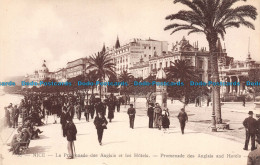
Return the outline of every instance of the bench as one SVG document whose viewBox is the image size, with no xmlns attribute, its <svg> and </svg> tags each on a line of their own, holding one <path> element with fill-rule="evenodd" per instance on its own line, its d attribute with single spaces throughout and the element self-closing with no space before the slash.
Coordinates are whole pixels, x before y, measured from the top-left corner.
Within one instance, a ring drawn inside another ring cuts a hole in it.
<svg viewBox="0 0 260 165">
<path fill-rule="evenodd" d="M 226 130 L 230 129 L 230 128 L 228 123 L 224 123 L 220 124 L 216 124 L 217 129 L 223 129 L 221 130 L 228 129 Z"/>
</svg>

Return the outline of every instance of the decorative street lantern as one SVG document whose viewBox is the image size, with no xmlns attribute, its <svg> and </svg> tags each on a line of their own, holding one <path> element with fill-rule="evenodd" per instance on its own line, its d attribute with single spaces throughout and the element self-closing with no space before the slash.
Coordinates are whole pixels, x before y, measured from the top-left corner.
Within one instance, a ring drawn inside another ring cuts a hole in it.
<svg viewBox="0 0 260 165">
<path fill-rule="evenodd" d="M 165 78 L 166 80 L 166 75 L 163 69 L 161 69 L 157 72 L 156 77 L 156 82 L 157 80 L 156 89 L 156 103 L 159 103 L 160 104 L 162 108 L 167 108 L 167 85 L 164 84 Z"/>
</svg>

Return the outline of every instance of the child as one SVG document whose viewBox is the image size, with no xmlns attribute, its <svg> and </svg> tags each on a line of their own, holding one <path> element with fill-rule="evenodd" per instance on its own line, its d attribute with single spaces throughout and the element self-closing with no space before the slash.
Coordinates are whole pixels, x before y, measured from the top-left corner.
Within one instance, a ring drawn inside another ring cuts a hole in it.
<svg viewBox="0 0 260 165">
<path fill-rule="evenodd" d="M 162 125 L 165 132 L 169 127 L 170 123 L 169 117 L 169 113 L 168 108 L 164 108 L 162 114 Z"/>
</svg>

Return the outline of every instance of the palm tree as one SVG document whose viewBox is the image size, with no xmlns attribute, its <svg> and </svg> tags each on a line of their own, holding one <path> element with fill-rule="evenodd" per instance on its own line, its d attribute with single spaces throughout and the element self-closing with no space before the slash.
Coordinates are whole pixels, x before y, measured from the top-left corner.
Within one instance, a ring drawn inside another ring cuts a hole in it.
<svg viewBox="0 0 260 165">
<path fill-rule="evenodd" d="M 107 92 L 110 93 L 117 93 L 118 91 L 118 86 L 111 85 L 113 86 L 108 86 L 107 88 Z M 109 82 L 118 82 L 118 80 L 116 76 L 110 76 L 109 78 Z"/>
<path fill-rule="evenodd" d="M 115 76 L 116 73 L 114 72 L 115 68 L 115 64 L 113 62 L 111 58 L 109 58 L 108 54 L 104 54 L 106 53 L 102 51 L 103 52 L 96 54 L 98 55 L 92 56 L 90 57 L 88 61 L 88 67 L 86 68 L 87 70 L 90 69 L 90 74 L 94 74 L 98 76 L 98 80 L 101 82 L 106 79 L 104 78 L 106 77 Z M 102 88 L 100 85 L 100 100 L 101 98 L 101 94 L 102 94 L 101 90 Z"/>
<path fill-rule="evenodd" d="M 58 93 L 59 91 L 58 87 L 50 85 L 44 86 L 44 85 L 39 88 L 41 88 L 40 91 L 42 91 L 44 93 L 54 93 L 54 92 Z M 44 79 L 43 82 L 57 82 L 54 78 L 50 78 L 48 77 Z"/>
<path fill-rule="evenodd" d="M 72 90 L 73 91 L 77 91 L 83 88 L 85 86 L 81 87 L 83 86 L 78 86 L 78 81 L 84 81 L 85 77 L 82 75 L 78 75 L 78 76 L 70 78 L 69 79 L 68 81 L 71 82 L 72 88 L 71 86 Z"/>
<path fill-rule="evenodd" d="M 127 92 L 127 88 L 130 84 L 130 81 L 133 80 L 134 76 L 130 73 L 129 73 L 125 70 L 119 75 L 119 79 L 118 77 L 119 81 L 120 81 L 124 82 L 128 84 L 128 86 L 124 85 L 122 88 L 123 93 L 124 93 L 126 99 L 126 94 L 128 91 Z"/>
<path fill-rule="evenodd" d="M 191 94 L 191 90 L 192 90 L 189 84 L 191 80 L 195 80 L 199 78 L 198 77 L 195 72 L 194 67 L 195 66 L 191 66 L 189 62 L 186 60 L 176 60 L 175 62 L 171 62 L 172 65 L 169 67 L 165 69 L 166 75 L 168 81 L 179 81 L 185 84 L 182 86 L 173 87 L 174 95 L 176 96 L 177 94 L 181 95 L 177 97 L 185 98 L 184 99 L 184 103 L 187 104 L 189 99 L 189 95 Z M 171 89 L 170 87 L 169 90 Z"/>
<path fill-rule="evenodd" d="M 134 97 L 134 107 L 136 107 L 136 95 L 138 95 L 143 94 L 140 92 L 143 92 L 142 88 L 143 87 L 139 85 L 135 86 L 134 83 L 134 81 L 139 82 L 143 82 L 143 78 L 141 77 L 136 77 L 138 78 L 133 78 L 131 83 L 130 84 L 130 90 L 132 95 L 133 93 Z"/>
<path fill-rule="evenodd" d="M 151 98 L 152 94 L 156 91 L 156 86 L 144 86 L 144 90 L 146 93 L 146 106 L 148 107 L 149 102 L 153 99 Z M 144 80 L 144 81 L 148 82 L 152 83 L 151 82 L 156 80 L 156 75 L 151 74 L 145 79 Z"/>
<path fill-rule="evenodd" d="M 194 78 L 196 77 L 195 74 L 194 70 L 194 66 L 191 66 L 189 62 L 190 61 L 184 60 L 176 60 L 175 62 L 171 62 L 172 65 L 169 68 L 165 69 L 167 75 L 167 79 L 172 80 L 176 80 L 182 82 L 188 82 Z"/>
<path fill-rule="evenodd" d="M 98 75 L 95 74 L 90 72 L 90 73 L 87 74 L 87 79 L 94 84 L 95 84 L 95 83 L 98 79 Z M 91 94 L 93 95 L 94 89 L 94 85 L 91 86 L 91 92 L 92 90 Z"/>
<path fill-rule="evenodd" d="M 165 20 L 174 20 L 181 21 L 187 23 L 180 23 L 176 22 L 165 27 L 164 30 L 173 29 L 172 34 L 178 31 L 183 30 L 189 30 L 188 35 L 192 33 L 204 33 L 208 42 L 211 60 L 211 66 L 212 82 L 219 82 L 217 51 L 217 46 L 216 46 L 219 34 L 223 40 L 226 33 L 226 29 L 234 27 L 238 29 L 241 25 L 253 29 L 254 29 L 254 25 L 250 22 L 249 23 L 248 19 L 256 20 L 257 12 L 255 7 L 250 5 L 245 5 L 233 7 L 237 2 L 247 0 L 174 0 L 174 3 L 180 3 L 185 5 L 191 10 L 182 10 L 175 14 L 168 15 Z M 216 122 L 215 117 L 215 110 L 217 115 L 217 123 L 222 123 L 220 101 L 220 88 L 216 86 L 213 89 L 213 112 L 212 114 L 213 118 L 212 122 Z"/>
</svg>

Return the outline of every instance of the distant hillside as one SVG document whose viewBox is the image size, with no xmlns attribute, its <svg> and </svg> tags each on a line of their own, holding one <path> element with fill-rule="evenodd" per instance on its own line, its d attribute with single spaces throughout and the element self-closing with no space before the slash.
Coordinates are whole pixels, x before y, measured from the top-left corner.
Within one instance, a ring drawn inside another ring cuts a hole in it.
<svg viewBox="0 0 260 165">
<path fill-rule="evenodd" d="M 25 80 L 24 79 L 24 76 L 10 76 L 12 77 L 8 77 L 4 79 L 4 81 L 9 82 L 10 81 L 15 82 L 16 86 L 21 86 L 21 81 Z"/>
</svg>

